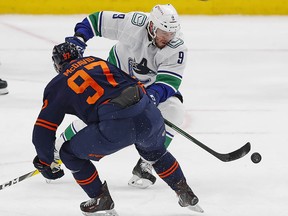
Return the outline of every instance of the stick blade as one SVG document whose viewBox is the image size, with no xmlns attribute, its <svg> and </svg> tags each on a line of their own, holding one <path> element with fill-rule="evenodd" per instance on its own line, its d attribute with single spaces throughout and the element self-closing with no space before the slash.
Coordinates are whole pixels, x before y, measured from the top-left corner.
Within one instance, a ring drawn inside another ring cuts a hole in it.
<svg viewBox="0 0 288 216">
<path fill-rule="evenodd" d="M 247 142 L 245 145 L 238 149 L 230 153 L 224 154 L 220 154 L 218 158 L 223 161 L 226 162 L 228 162 L 236 160 L 243 157 L 248 153 L 249 153 L 251 149 L 251 145 L 250 142 Z"/>
</svg>

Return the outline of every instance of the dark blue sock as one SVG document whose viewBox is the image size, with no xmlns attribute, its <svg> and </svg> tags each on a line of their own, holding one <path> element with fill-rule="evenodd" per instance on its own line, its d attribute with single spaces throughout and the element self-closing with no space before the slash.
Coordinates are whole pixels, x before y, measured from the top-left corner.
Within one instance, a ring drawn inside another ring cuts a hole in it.
<svg viewBox="0 0 288 216">
<path fill-rule="evenodd" d="M 171 153 L 167 151 L 157 162 L 153 164 L 153 166 L 156 172 L 160 178 L 161 178 L 174 190 L 176 189 L 175 186 L 180 180 L 186 180 L 181 169 L 180 165 Z"/>
<path fill-rule="evenodd" d="M 98 173 L 95 166 L 94 165 L 91 161 L 87 161 L 80 171 L 78 171 L 74 173 L 72 173 L 76 181 L 82 188 L 87 194 L 90 198 L 94 198 L 100 195 L 101 191 L 102 183 L 98 175 Z"/>
</svg>

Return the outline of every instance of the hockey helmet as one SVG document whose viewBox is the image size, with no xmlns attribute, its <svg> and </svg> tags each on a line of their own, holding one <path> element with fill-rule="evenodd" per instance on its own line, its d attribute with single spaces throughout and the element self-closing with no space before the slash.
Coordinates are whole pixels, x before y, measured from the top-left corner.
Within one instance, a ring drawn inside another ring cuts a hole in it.
<svg viewBox="0 0 288 216">
<path fill-rule="evenodd" d="M 180 30 L 179 16 L 175 8 L 170 4 L 166 4 L 164 5 L 158 5 L 154 6 L 150 13 L 149 19 L 150 23 L 152 20 L 153 24 L 153 33 L 156 32 L 157 27 L 158 28 L 166 32 L 171 32 L 175 33 Z"/>
<path fill-rule="evenodd" d="M 76 46 L 76 45 L 66 42 L 58 45 L 54 46 L 52 54 L 52 58 L 54 65 L 54 67 L 57 73 L 61 73 L 63 66 L 71 61 L 80 57 L 81 57 L 81 55 L 78 50 Z"/>
</svg>

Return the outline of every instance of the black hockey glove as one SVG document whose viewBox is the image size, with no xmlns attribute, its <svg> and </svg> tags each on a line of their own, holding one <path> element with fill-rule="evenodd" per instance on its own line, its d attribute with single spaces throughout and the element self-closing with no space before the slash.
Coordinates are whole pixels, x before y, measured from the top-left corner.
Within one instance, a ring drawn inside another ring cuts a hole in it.
<svg viewBox="0 0 288 216">
<path fill-rule="evenodd" d="M 72 37 L 67 37 L 65 38 L 65 42 L 67 42 L 71 44 L 74 44 L 78 50 L 82 57 L 83 55 L 87 45 L 86 44 L 86 43 L 82 41 L 82 40 L 75 36 L 70 36 Z"/>
<path fill-rule="evenodd" d="M 40 173 L 47 179 L 54 180 L 62 177 L 63 175 L 64 177 L 64 172 L 60 167 L 60 165 L 54 162 L 49 166 L 40 161 L 38 156 L 36 156 L 33 161 L 34 167 L 39 170 Z"/>
</svg>

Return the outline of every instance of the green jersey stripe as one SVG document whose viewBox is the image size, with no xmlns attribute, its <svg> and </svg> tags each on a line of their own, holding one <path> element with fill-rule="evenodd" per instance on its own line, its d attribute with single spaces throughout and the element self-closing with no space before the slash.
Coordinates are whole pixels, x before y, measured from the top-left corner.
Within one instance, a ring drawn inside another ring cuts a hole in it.
<svg viewBox="0 0 288 216">
<path fill-rule="evenodd" d="M 178 77 L 171 74 L 160 74 L 158 73 L 155 83 L 161 83 L 165 84 L 169 86 L 173 89 L 174 89 L 175 92 L 177 92 L 182 81 L 182 79 Z"/>
<path fill-rule="evenodd" d="M 115 46 L 113 46 L 110 51 L 109 54 L 108 61 L 114 65 L 119 68 L 119 67 L 115 53 Z"/>
<path fill-rule="evenodd" d="M 69 140 L 77 133 L 73 130 L 72 125 L 73 123 L 69 125 L 64 132 L 64 136 L 65 140 Z"/>
<path fill-rule="evenodd" d="M 102 14 L 102 12 L 98 12 L 94 13 L 88 16 L 88 19 L 93 30 L 95 36 L 99 36 L 102 37 L 101 33 L 100 32 L 100 27 L 101 29 L 100 22 L 100 18 Z"/>
</svg>

